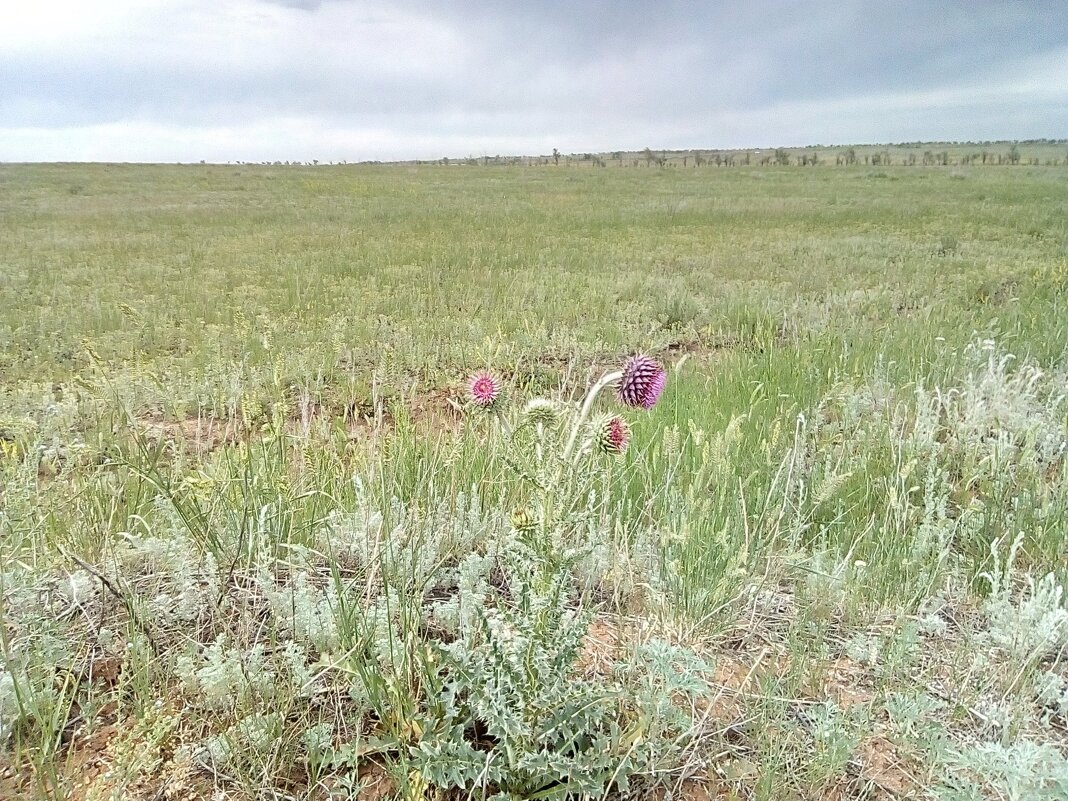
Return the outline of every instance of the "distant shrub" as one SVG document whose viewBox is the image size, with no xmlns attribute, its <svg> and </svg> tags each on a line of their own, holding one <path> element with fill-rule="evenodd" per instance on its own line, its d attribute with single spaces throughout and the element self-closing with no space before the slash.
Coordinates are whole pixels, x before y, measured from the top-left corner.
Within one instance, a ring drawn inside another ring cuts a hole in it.
<svg viewBox="0 0 1068 801">
<path fill-rule="evenodd" d="M 948 256 L 953 255 L 957 252 L 959 245 L 959 240 L 954 234 L 946 233 L 940 236 L 937 251 L 940 256 Z"/>
</svg>

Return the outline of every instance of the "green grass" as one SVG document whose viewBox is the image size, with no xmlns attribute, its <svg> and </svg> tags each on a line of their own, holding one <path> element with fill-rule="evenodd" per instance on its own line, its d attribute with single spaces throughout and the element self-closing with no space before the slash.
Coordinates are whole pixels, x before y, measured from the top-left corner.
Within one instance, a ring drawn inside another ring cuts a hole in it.
<svg viewBox="0 0 1068 801">
<path fill-rule="evenodd" d="M 98 798 L 184 786 L 248 797 L 324 798 L 377 779 L 400 798 L 609 795 L 675 792 L 761 799 L 910 796 L 1048 798 L 1065 791 L 1068 615 L 1055 587 L 1065 584 L 1068 525 L 1068 167 L 616 169 L 330 166 L 0 165 L 0 546 L 4 672 L 0 673 L 2 758 L 20 778 L 2 792 L 77 799 L 84 760 L 97 757 L 111 773 L 89 777 Z M 572 400 L 631 351 L 655 353 L 671 372 L 667 393 L 651 413 L 630 416 L 634 436 L 627 457 L 567 476 L 492 419 L 461 416 L 464 377 L 486 367 L 507 378 L 515 405 L 537 394 Z M 545 512 L 537 543 L 508 533 L 511 510 L 525 506 Z M 607 639 L 611 677 L 590 666 L 590 644 Z M 483 618 L 433 606 L 481 597 Z M 508 650 L 513 630 L 529 639 L 523 661 Z"/>
<path fill-rule="evenodd" d="M 197 377 L 211 388 L 210 367 L 236 360 L 255 370 L 280 359 L 296 380 L 333 379 L 342 367 L 371 368 L 388 353 L 400 368 L 434 379 L 493 358 L 507 365 L 553 353 L 585 355 L 667 343 L 674 333 L 754 339 L 782 324 L 807 334 L 846 319 L 862 331 L 910 323 L 936 309 L 953 313 L 944 329 L 989 328 L 992 312 L 981 302 L 1005 283 L 1062 262 L 1066 248 L 1064 170 L 973 170 L 962 181 L 941 170 L 900 170 L 881 180 L 863 170 L 603 171 L 388 168 L 151 167 L 95 165 L 3 168 L 4 336 L 3 385 L 33 380 L 67 380 L 84 365 L 82 341 L 89 338 L 103 359 Z M 946 236 L 957 242 L 951 253 L 941 253 Z"/>
</svg>

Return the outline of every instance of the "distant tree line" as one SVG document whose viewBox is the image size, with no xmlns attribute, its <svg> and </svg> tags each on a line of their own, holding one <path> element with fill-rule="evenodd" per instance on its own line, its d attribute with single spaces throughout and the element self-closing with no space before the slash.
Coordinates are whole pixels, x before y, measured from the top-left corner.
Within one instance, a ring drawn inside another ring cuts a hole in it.
<svg viewBox="0 0 1068 801">
<path fill-rule="evenodd" d="M 554 148 L 552 155 L 518 157 L 488 156 L 453 159 L 445 158 L 432 162 L 413 162 L 477 166 L 565 166 L 656 168 L 728 168 L 740 166 L 782 167 L 851 166 L 887 167 L 942 166 L 1068 166 L 1068 147 L 1062 150 L 1055 146 L 1068 144 L 1068 140 L 1031 140 L 1026 142 L 954 143 L 905 143 L 880 146 L 844 146 L 739 150 L 697 150 L 677 151 L 657 150 L 647 147 L 639 151 L 588 152 L 565 154 Z"/>
<path fill-rule="evenodd" d="M 807 147 L 739 150 L 718 150 L 698 149 L 679 151 L 657 150 L 647 147 L 639 151 L 588 152 L 565 154 L 555 147 L 550 155 L 526 156 L 486 155 L 397 162 L 362 161 L 357 164 L 395 163 L 420 165 L 465 166 L 534 166 L 575 167 L 687 168 L 696 169 L 757 166 L 766 167 L 867 166 L 871 167 L 1024 166 L 1068 166 L 1068 139 L 1034 139 L 1011 142 L 907 142 L 882 145 L 826 146 L 816 145 Z M 346 165 L 346 161 L 324 162 L 314 159 L 310 161 L 233 162 L 237 164 L 257 164 L 271 166 L 291 166 Z"/>
</svg>

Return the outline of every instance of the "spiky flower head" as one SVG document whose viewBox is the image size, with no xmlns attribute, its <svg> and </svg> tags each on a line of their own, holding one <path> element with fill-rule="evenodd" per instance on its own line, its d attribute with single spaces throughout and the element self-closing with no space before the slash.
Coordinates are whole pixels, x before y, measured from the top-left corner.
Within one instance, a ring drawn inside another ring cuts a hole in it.
<svg viewBox="0 0 1068 801">
<path fill-rule="evenodd" d="M 519 507 L 512 512 L 511 521 L 513 528 L 520 533 L 528 533 L 535 530 L 538 524 L 537 518 L 529 508 Z"/>
<path fill-rule="evenodd" d="M 626 450 L 630 437 L 630 427 L 624 419 L 615 415 L 605 415 L 595 420 L 594 431 L 594 444 L 598 451 L 610 455 L 622 455 Z"/>
<path fill-rule="evenodd" d="M 471 376 L 468 383 L 468 390 L 471 403 L 478 408 L 487 411 L 492 410 L 502 398 L 504 393 L 502 382 L 494 375 L 485 371 L 480 371 Z"/>
<path fill-rule="evenodd" d="M 617 395 L 620 402 L 631 407 L 650 409 L 656 404 L 665 387 L 667 375 L 663 366 L 651 357 L 640 353 L 628 359 L 623 367 L 622 376 L 618 382 Z"/>
<path fill-rule="evenodd" d="M 553 401 L 543 398 L 533 398 L 525 405 L 523 413 L 531 421 L 548 425 L 555 423 L 559 414 L 558 406 Z"/>
</svg>

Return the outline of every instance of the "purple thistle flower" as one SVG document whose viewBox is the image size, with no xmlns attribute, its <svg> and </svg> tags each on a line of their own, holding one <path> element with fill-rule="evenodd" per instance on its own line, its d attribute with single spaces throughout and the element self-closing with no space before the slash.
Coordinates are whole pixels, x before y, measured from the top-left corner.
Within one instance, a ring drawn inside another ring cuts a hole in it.
<svg viewBox="0 0 1068 801">
<path fill-rule="evenodd" d="M 502 383 L 493 375 L 484 371 L 475 374 L 469 379 L 468 389 L 471 402 L 476 406 L 484 410 L 491 410 L 500 399 L 503 393 Z"/>
<path fill-rule="evenodd" d="M 667 374 L 662 365 L 647 355 L 640 354 L 630 357 L 625 364 L 618 384 L 617 395 L 620 402 L 628 406 L 649 409 L 656 404 L 666 385 Z"/>
<path fill-rule="evenodd" d="M 630 428 L 626 421 L 617 416 L 609 416 L 600 420 L 596 428 L 596 435 L 595 440 L 597 448 L 603 453 L 610 455 L 622 455 L 626 450 L 630 437 Z"/>
</svg>

